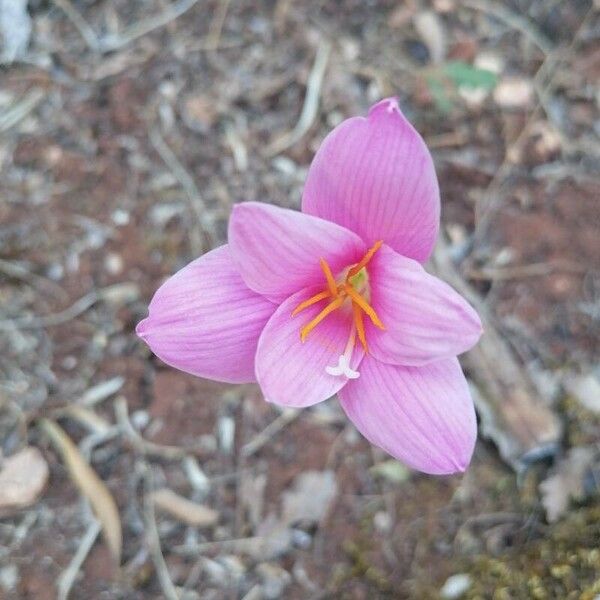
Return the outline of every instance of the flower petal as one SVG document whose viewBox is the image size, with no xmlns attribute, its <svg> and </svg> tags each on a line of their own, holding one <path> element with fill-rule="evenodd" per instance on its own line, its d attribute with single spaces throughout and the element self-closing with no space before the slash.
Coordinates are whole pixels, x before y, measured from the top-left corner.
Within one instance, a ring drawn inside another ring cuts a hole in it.
<svg viewBox="0 0 600 600">
<path fill-rule="evenodd" d="M 477 430 L 475 413 L 468 386 L 457 359 L 442 360 L 423 367 L 398 367 L 381 363 L 368 355 L 361 363 L 361 377 L 348 383 L 339 394 L 342 407 L 361 433 L 371 442 L 414 469 L 432 474 L 447 474 L 464 471 L 470 462 L 476 439 Z"/>
<path fill-rule="evenodd" d="M 324 300 L 307 308 L 292 318 L 292 312 L 301 303 L 318 292 L 322 288 L 309 288 L 298 292 L 282 303 L 265 327 L 260 337 L 256 357 L 256 378 L 267 400 L 280 405 L 295 407 L 304 407 L 312 405 L 331 397 L 343 387 L 348 380 L 345 376 L 336 376 L 326 373 L 326 367 L 338 365 L 339 358 L 343 353 L 350 334 L 352 318 L 349 306 L 344 306 L 329 315 L 311 331 L 303 344 L 300 339 L 300 329 L 314 318 L 329 302 Z M 350 367 L 356 370 L 365 353 L 358 344 L 353 351 Z"/>
<path fill-rule="evenodd" d="M 383 331 L 367 322 L 366 333 L 370 351 L 376 359 L 389 364 L 418 366 L 444 358 L 450 358 L 468 350 L 476 344 L 482 333 L 482 325 L 477 313 L 465 299 L 446 283 L 427 273 L 419 263 L 400 255 L 384 244 L 368 266 L 371 303 L 385 327 Z"/>
<path fill-rule="evenodd" d="M 149 306 L 149 316 L 138 324 L 136 332 L 164 362 L 183 371 L 202 377 L 233 383 L 242 383 L 255 381 L 254 359 L 259 335 L 276 308 L 274 304 L 247 288 L 233 264 L 228 246 L 224 245 L 193 261 L 165 282 L 156 292 Z"/>
<path fill-rule="evenodd" d="M 256 202 L 248 202 L 234 206 L 229 226 L 229 242 L 233 257 L 246 284 L 255 291 L 279 302 L 305 287 L 325 283 L 325 277 L 319 263 L 320 258 L 325 258 L 335 275 L 348 265 L 358 261 L 365 252 L 365 245 L 356 234 L 333 223 L 294 211 Z"/>
<path fill-rule="evenodd" d="M 359 234 L 368 246 L 381 239 L 398 252 L 423 263 L 431 254 L 438 232 L 440 212 L 439 189 L 432 158 L 422 138 L 401 113 L 396 98 L 388 98 L 371 107 L 367 118 L 359 117 L 348 119 L 338 126 L 325 138 L 311 165 L 303 193 L 302 211 L 335 222 Z"/>
</svg>

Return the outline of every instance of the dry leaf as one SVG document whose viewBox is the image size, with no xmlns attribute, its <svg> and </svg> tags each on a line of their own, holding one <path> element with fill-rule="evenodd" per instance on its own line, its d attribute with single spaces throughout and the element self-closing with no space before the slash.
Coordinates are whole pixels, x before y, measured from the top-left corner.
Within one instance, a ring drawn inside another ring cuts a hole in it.
<svg viewBox="0 0 600 600">
<path fill-rule="evenodd" d="M 176 519 L 188 525 L 199 527 L 209 527 L 213 526 L 218 522 L 219 516 L 218 512 L 204 505 L 198 504 L 183 497 L 166 488 L 162 488 L 151 493 L 151 498 L 156 508 L 167 513 Z"/>
<path fill-rule="evenodd" d="M 29 506 L 35 502 L 42 492 L 47 482 L 49 473 L 48 466 L 43 456 L 36 447 L 27 447 L 12 455 L 0 462 L 0 515 L 4 516 Z"/>
<path fill-rule="evenodd" d="M 570 450 L 567 455 L 558 465 L 554 474 L 543 481 L 539 486 L 542 497 L 542 503 L 546 511 L 548 522 L 555 522 L 565 513 L 571 500 L 582 501 L 586 495 L 585 483 L 586 475 L 590 470 L 595 461 L 600 460 L 596 448 L 586 447 L 577 447 Z"/>
<path fill-rule="evenodd" d="M 48 419 L 41 419 L 40 425 L 62 457 L 64 463 L 69 472 L 71 477 L 83 495 L 87 498 L 102 526 L 103 534 L 106 542 L 116 563 L 120 563 L 122 547 L 122 532 L 120 519 L 116 504 L 111 494 L 106 486 L 80 453 L 78 448 L 60 426 Z"/>
<path fill-rule="evenodd" d="M 284 492 L 283 499 L 282 522 L 289 525 L 302 521 L 318 523 L 326 514 L 337 492 L 337 483 L 333 471 L 307 471 L 296 477 L 292 490 Z"/>
<path fill-rule="evenodd" d="M 240 500 L 243 507 L 247 512 L 249 520 L 253 528 L 257 528 L 263 516 L 263 512 L 265 501 L 265 491 L 267 482 L 267 478 L 265 474 L 248 473 L 243 475 L 240 484 Z"/>
</svg>

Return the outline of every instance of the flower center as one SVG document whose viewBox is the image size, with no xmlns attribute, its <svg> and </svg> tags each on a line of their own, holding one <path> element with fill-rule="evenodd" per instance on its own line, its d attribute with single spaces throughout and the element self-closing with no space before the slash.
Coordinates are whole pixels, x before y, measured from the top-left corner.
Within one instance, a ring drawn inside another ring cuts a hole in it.
<svg viewBox="0 0 600 600">
<path fill-rule="evenodd" d="M 365 351 L 368 352 L 363 316 L 366 314 L 373 324 L 383 330 L 384 326 L 373 308 L 369 303 L 369 276 L 366 267 L 383 243 L 380 239 L 373 245 L 359 262 L 352 266 L 336 280 L 327 262 L 321 257 L 320 262 L 326 281 L 326 288 L 298 305 L 292 313 L 292 317 L 314 304 L 326 299 L 330 300 L 326 306 L 309 322 L 300 329 L 301 342 L 305 342 L 310 332 L 330 314 L 350 303 L 353 315 L 353 319 L 349 338 L 344 353 L 340 358 L 337 367 L 327 367 L 326 371 L 332 375 L 344 375 L 350 378 L 358 378 L 358 373 L 350 368 L 350 361 L 357 336 Z"/>
</svg>

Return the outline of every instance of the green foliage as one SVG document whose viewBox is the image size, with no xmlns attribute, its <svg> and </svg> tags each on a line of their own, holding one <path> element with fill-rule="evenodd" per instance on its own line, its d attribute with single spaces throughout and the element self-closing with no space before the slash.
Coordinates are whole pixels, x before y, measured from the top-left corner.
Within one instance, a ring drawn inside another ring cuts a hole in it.
<svg viewBox="0 0 600 600">
<path fill-rule="evenodd" d="M 497 75 L 491 71 L 475 67 L 466 63 L 459 61 L 452 61 L 442 65 L 442 73 L 452 81 L 457 88 L 461 87 L 474 88 L 481 88 L 487 91 L 491 91 L 497 83 Z"/>
<path fill-rule="evenodd" d="M 451 112 L 458 89 L 481 89 L 487 92 L 491 91 L 497 84 L 497 75 L 491 71 L 479 68 L 461 61 L 451 61 L 428 71 L 425 77 L 429 91 L 438 110 L 445 114 Z"/>
</svg>

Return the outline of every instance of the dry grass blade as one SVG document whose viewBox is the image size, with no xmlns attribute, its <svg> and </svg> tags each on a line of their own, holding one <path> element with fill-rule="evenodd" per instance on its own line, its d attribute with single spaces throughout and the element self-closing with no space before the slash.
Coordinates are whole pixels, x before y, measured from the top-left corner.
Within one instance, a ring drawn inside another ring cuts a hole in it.
<svg viewBox="0 0 600 600">
<path fill-rule="evenodd" d="M 162 488 L 151 492 L 150 497 L 156 508 L 170 515 L 179 521 L 195 527 L 212 527 L 218 522 L 219 516 L 218 512 L 208 507 L 189 500 L 179 495 L 167 488 Z"/>
<path fill-rule="evenodd" d="M 83 564 L 95 542 L 97 537 L 101 530 L 101 525 L 97 520 L 93 520 L 90 524 L 80 543 L 79 548 L 68 566 L 61 575 L 57 583 L 58 591 L 58 600 L 67 600 L 70 594 L 72 587 Z"/>
<path fill-rule="evenodd" d="M 308 131 L 312 125 L 318 113 L 319 100 L 321 92 L 321 88 L 332 47 L 330 43 L 326 40 L 321 40 L 317 50 L 316 56 L 308 79 L 305 99 L 299 119 L 294 129 L 284 134 L 282 137 L 278 138 L 267 147 L 266 152 L 267 156 L 273 156 L 282 152 L 297 143 Z"/>
<path fill-rule="evenodd" d="M 166 25 L 175 19 L 181 16 L 196 4 L 199 0 L 182 0 L 174 3 L 163 11 L 158 14 L 139 21 L 128 27 L 118 35 L 114 36 L 106 36 L 100 40 L 100 46 L 103 52 L 108 52 L 120 49 L 143 36 L 153 31 Z"/>
<path fill-rule="evenodd" d="M 48 419 L 41 419 L 40 424 L 41 429 L 45 432 L 61 455 L 64 463 L 69 472 L 71 477 L 81 492 L 90 502 L 98 519 L 101 523 L 104 537 L 112 555 L 118 565 L 120 563 L 122 547 L 122 532 L 120 519 L 116 504 L 111 494 L 105 485 L 81 454 L 78 448 L 60 426 Z"/>
</svg>

